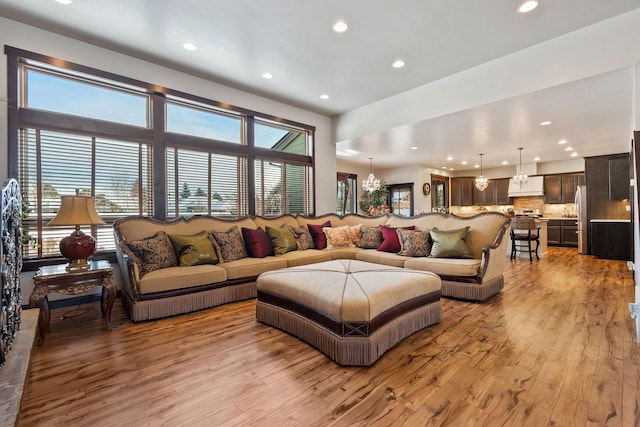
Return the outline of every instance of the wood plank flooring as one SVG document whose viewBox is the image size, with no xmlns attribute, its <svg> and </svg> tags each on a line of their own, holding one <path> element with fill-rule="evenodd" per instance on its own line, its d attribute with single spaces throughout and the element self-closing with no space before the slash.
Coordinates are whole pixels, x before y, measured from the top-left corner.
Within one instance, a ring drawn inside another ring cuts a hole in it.
<svg viewBox="0 0 640 427">
<path fill-rule="evenodd" d="M 443 322 L 409 336 L 369 368 L 339 366 L 308 345 L 287 334 L 255 322 L 255 301 L 248 301 L 166 319 L 135 324 L 128 320 L 118 299 L 114 308 L 111 331 L 104 330 L 97 303 L 84 305 L 92 312 L 72 319 L 59 320 L 65 309 L 53 310 L 51 328 L 43 346 L 34 349 L 19 420 L 21 426 L 351 426 L 640 426 L 640 350 L 627 306 L 634 296 L 632 275 L 624 262 L 603 260 L 577 254 L 576 249 L 550 248 L 548 256 L 539 261 L 506 261 L 504 291 L 483 304 L 443 299 Z"/>
</svg>

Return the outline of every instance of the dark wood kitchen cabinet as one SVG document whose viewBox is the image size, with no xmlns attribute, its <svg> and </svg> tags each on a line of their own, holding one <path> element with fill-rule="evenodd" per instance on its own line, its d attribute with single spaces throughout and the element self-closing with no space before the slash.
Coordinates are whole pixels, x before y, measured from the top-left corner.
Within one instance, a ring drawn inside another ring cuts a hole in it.
<svg viewBox="0 0 640 427">
<path fill-rule="evenodd" d="M 452 206 L 473 206 L 473 195 L 475 178 L 471 177 L 462 177 L 458 178 L 451 178 L 451 196 Z"/>
<path fill-rule="evenodd" d="M 500 179 L 497 179 L 493 181 L 495 184 L 495 194 L 496 198 L 495 199 L 496 205 L 507 205 L 511 204 L 510 198 L 508 197 L 509 185 L 509 178 L 504 178 Z"/>
<path fill-rule="evenodd" d="M 632 225 L 630 221 L 611 221 L 603 220 L 601 221 L 593 221 L 590 223 L 591 229 L 591 246 L 592 254 L 600 258 L 622 260 L 631 260 L 632 252 Z"/>
<path fill-rule="evenodd" d="M 621 156 L 610 157 L 608 163 L 609 169 L 609 198 L 612 200 L 620 200 L 629 199 L 630 185 L 630 175 L 629 170 L 630 164 L 628 155 Z"/>
<path fill-rule="evenodd" d="M 573 173 L 569 174 L 545 175 L 544 180 L 545 202 L 550 204 L 563 203 L 574 203 L 577 186 L 585 183 L 584 173 Z"/>
<path fill-rule="evenodd" d="M 549 219 L 547 226 L 547 244 L 551 246 L 559 246 L 576 247 L 578 246 L 577 223 L 577 218 L 564 218 L 562 219 Z"/>
</svg>

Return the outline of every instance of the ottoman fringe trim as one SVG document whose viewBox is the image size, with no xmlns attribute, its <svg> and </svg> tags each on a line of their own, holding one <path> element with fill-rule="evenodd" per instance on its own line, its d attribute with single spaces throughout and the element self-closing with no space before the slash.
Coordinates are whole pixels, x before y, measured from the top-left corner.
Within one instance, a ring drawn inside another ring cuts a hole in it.
<svg viewBox="0 0 640 427">
<path fill-rule="evenodd" d="M 340 337 L 327 329 L 294 312 L 289 311 L 273 305 L 258 301 L 256 307 L 256 317 L 258 321 L 285 331 L 297 337 L 316 348 L 341 365 L 350 365 L 367 366 L 371 365 L 386 351 L 408 336 L 423 328 L 441 321 L 442 307 L 439 301 L 415 309 L 397 317 L 378 329 L 375 333 L 367 337 Z"/>
</svg>

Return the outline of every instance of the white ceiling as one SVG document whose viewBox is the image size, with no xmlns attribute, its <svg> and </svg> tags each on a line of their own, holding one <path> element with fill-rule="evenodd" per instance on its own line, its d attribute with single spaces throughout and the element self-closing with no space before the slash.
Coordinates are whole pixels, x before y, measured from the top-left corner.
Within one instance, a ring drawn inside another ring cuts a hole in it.
<svg viewBox="0 0 640 427">
<path fill-rule="evenodd" d="M 347 117 L 349 113 L 500 58 L 506 57 L 640 7 L 640 0 L 540 0 L 540 6 L 528 15 L 516 14 L 517 0 L 347 0 L 109 0 L 74 0 L 72 6 L 63 6 L 52 0 L 0 0 L 0 15 L 202 77 L 330 116 Z M 512 165 L 518 154 L 516 148 L 524 145 L 523 162 L 540 155 L 542 162 L 568 159 L 567 153 L 558 149 L 557 140 L 565 137 L 581 156 L 627 151 L 629 145 L 634 75 L 632 67 L 638 57 L 625 68 L 571 81 L 569 77 L 564 84 L 479 105 L 371 132 L 367 131 L 336 140 L 338 150 L 352 149 L 360 154 L 347 160 L 365 164 L 371 156 L 379 166 L 422 164 L 438 167 L 451 154 L 457 170 L 466 169 L 458 162 L 468 160 L 471 169 L 480 152 L 485 152 L 484 167 L 496 167 L 506 158 Z M 346 33 L 333 33 L 331 25 L 340 18 L 350 26 Z M 554 122 L 550 127 L 532 126 L 533 121 L 543 117 Z M 184 41 L 192 41 L 200 48 L 193 53 L 182 49 Z M 391 68 L 392 61 L 403 58 L 407 65 L 401 69 Z M 268 81 L 261 76 L 267 70 L 276 76 Z M 628 45 L 637 50 L 637 40 L 630 40 Z M 509 75 L 495 75 L 495 80 L 508 79 Z M 331 97 L 325 101 L 319 98 L 325 93 Z"/>
</svg>

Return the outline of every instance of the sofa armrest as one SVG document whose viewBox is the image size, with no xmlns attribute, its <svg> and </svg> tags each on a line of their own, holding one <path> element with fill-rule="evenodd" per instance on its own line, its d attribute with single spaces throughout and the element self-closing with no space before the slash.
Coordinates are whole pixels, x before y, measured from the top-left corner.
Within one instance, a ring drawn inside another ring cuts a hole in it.
<svg viewBox="0 0 640 427">
<path fill-rule="evenodd" d="M 128 254 L 128 250 L 124 247 L 124 243 L 116 237 L 116 256 L 121 275 L 122 283 L 122 291 L 126 292 L 133 301 L 138 301 L 139 297 L 138 288 L 139 290 L 140 267 L 133 257 Z"/>
<path fill-rule="evenodd" d="M 506 256 L 507 247 L 508 245 L 507 232 L 509 225 L 507 222 L 497 233 L 496 238 L 492 244 L 484 244 L 482 252 L 482 258 L 478 277 L 482 282 L 491 280 L 502 275 Z"/>
</svg>

